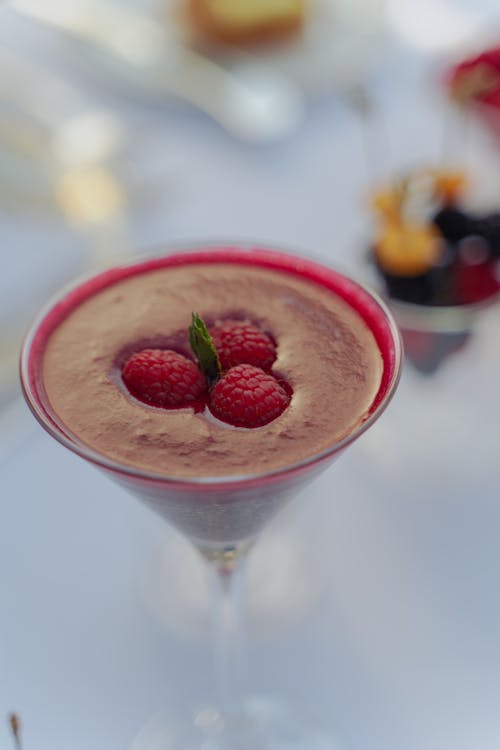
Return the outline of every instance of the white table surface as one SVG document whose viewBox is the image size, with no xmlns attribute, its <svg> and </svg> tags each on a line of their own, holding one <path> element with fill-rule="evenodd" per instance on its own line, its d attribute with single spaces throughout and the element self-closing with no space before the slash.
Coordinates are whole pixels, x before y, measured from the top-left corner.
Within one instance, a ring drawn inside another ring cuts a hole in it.
<svg viewBox="0 0 500 750">
<path fill-rule="evenodd" d="M 336 731 L 348 750 L 496 750 L 500 747 L 500 552 L 499 403 L 500 359 L 498 310 L 491 310 L 480 319 L 473 341 L 428 378 L 406 367 L 398 394 L 382 420 L 269 527 L 255 551 L 249 581 L 250 687 L 283 694 L 303 705 L 327 729 Z M 205 588 L 201 566 L 187 544 L 150 512 L 92 468 L 53 442 L 22 408 L 4 416 L 0 426 L 0 749 L 11 747 L 4 715 L 15 709 L 23 720 L 25 750 L 128 750 L 145 721 L 163 707 L 184 699 L 196 702 L 209 692 L 211 681 Z M 133 154 L 141 180 L 154 184 L 153 197 L 131 206 L 123 241 L 129 249 L 153 247 L 188 238 L 259 238 L 315 254 L 357 274 L 368 223 L 362 200 L 368 182 L 356 117 L 336 97 L 313 103 L 301 131 L 279 144 L 255 147 L 232 141 L 214 123 L 184 108 L 135 105 L 77 70 L 71 74 L 97 102 L 107 102 L 134 130 Z M 379 170 L 435 157 L 443 116 L 429 87 L 431 57 L 389 36 L 374 83 L 389 133 L 392 154 L 381 154 Z M 49 253 L 70 245 L 85 255 L 88 236 L 63 225 L 61 218 L 7 210 L 0 205 L 1 267 L 19 284 L 34 279 L 34 249 Z M 0 41 L 25 38 L 54 65 L 62 52 L 2 9 Z"/>
</svg>

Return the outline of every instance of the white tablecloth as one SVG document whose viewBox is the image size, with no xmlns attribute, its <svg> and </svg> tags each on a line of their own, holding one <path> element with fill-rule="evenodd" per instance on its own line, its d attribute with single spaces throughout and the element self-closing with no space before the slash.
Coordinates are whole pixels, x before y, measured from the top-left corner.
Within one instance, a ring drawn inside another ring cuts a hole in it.
<svg viewBox="0 0 500 750">
<path fill-rule="evenodd" d="M 271 525 L 255 551 L 249 581 L 250 688 L 280 693 L 298 702 L 353 750 L 497 750 L 500 745 L 500 598 L 497 584 L 500 567 L 499 393 L 500 371 L 498 310 L 483 315 L 471 343 L 445 363 L 434 377 L 421 376 L 408 366 L 394 402 L 378 424 Z M 211 680 L 206 598 L 201 568 L 187 544 L 156 517 L 97 472 L 53 442 L 23 409 L 11 411 L 1 425 L 0 519 L 0 747 L 10 747 L 7 726 L 1 716 L 14 709 L 23 720 L 25 750 L 120 750 L 130 747 L 141 726 L 157 711 L 180 700 L 197 702 L 209 692 Z M 342 101 L 333 97 L 313 102 L 302 129 L 279 144 L 251 146 L 230 139 L 216 124 L 184 107 L 135 105 L 78 68 L 65 70 L 95 102 L 113 107 L 133 134 L 128 168 L 147 193 L 132 199 L 121 240 L 126 251 L 195 238 L 258 239 L 309 252 L 359 275 L 369 222 L 363 201 L 369 183 L 359 120 Z M 428 53 L 406 47 L 389 33 L 380 68 L 374 75 L 374 91 L 383 109 L 367 166 L 381 173 L 438 155 L 443 119 Z M 64 225 L 60 217 L 5 210 L 0 217 L 2 276 L 21 286 L 42 272 L 42 254 L 67 248 L 84 255 L 95 236 Z M 48 47 L 49 33 L 36 32 L 2 8 L 0 40 L 22 39 L 56 69 L 63 48 Z"/>
</svg>

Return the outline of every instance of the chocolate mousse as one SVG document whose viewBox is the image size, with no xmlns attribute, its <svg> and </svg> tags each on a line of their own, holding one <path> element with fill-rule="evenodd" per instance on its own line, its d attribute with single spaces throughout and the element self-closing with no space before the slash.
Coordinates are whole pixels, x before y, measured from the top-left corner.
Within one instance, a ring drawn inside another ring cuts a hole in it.
<svg viewBox="0 0 500 750">
<path fill-rule="evenodd" d="M 295 463 L 324 450 L 350 434 L 366 417 L 380 386 L 383 364 L 379 348 L 365 321 L 345 302 L 325 287 L 292 274 L 245 263 L 200 262 L 139 272 L 122 279 L 84 299 L 50 334 L 43 360 L 43 383 L 51 409 L 73 437 L 119 464 L 172 477 L 208 477 L 263 473 Z M 122 365 L 133 352 L 148 348 L 171 348 L 192 358 L 189 348 L 188 329 L 193 311 L 199 312 L 209 325 L 225 319 L 249 320 L 271 335 L 278 348 L 272 371 L 290 385 L 293 394 L 288 408 L 273 421 L 255 429 L 233 427 L 216 419 L 208 410 L 198 411 L 190 407 L 174 410 L 163 409 L 140 402 L 126 389 L 121 376 Z"/>
</svg>

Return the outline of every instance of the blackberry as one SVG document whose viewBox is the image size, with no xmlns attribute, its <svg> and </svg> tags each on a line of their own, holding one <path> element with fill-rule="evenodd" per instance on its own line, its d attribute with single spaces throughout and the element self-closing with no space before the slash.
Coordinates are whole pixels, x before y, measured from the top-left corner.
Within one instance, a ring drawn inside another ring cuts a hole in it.
<svg viewBox="0 0 500 750">
<path fill-rule="evenodd" d="M 446 207 L 437 212 L 432 221 L 447 241 L 451 243 L 457 243 L 465 237 L 473 233 L 471 225 L 473 223 L 470 217 L 463 212 L 455 208 Z"/>
<path fill-rule="evenodd" d="M 478 235 L 485 239 L 489 246 L 491 254 L 494 258 L 500 258 L 500 213 L 496 212 L 474 219 L 472 223 L 473 230 L 470 234 Z"/>
</svg>

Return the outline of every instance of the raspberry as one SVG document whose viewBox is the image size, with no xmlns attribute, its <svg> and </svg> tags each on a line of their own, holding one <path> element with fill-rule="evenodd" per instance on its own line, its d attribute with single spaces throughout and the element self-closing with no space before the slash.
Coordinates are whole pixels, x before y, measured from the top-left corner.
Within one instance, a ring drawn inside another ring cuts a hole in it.
<svg viewBox="0 0 500 750">
<path fill-rule="evenodd" d="M 273 376 L 254 366 L 246 364 L 242 364 L 229 369 L 225 375 L 215 385 L 210 396 L 210 407 L 214 415 L 221 420 L 230 424 L 249 428 L 262 426 L 273 420 L 283 412 L 290 402 L 290 396 L 285 389 Z"/>
<path fill-rule="evenodd" d="M 130 392 L 139 399 L 155 406 L 166 408 L 178 408 L 197 405 L 206 392 L 206 382 L 203 375 L 195 363 L 186 357 L 172 350 L 146 349 L 131 355 L 122 369 L 122 378 Z"/>
<path fill-rule="evenodd" d="M 481 236 L 472 236 L 464 239 L 460 244 L 457 260 L 455 267 L 455 285 L 458 304 L 469 304 L 483 301 L 496 294 L 499 289 L 499 284 L 495 277 L 494 264 L 491 259 L 490 248 L 487 242 Z"/>
<path fill-rule="evenodd" d="M 268 371 L 276 359 L 276 348 L 270 337 L 258 327 L 247 321 L 226 320 L 216 324 L 209 330 L 221 363 L 222 369 L 226 370 L 240 364 L 250 364 Z"/>
</svg>

